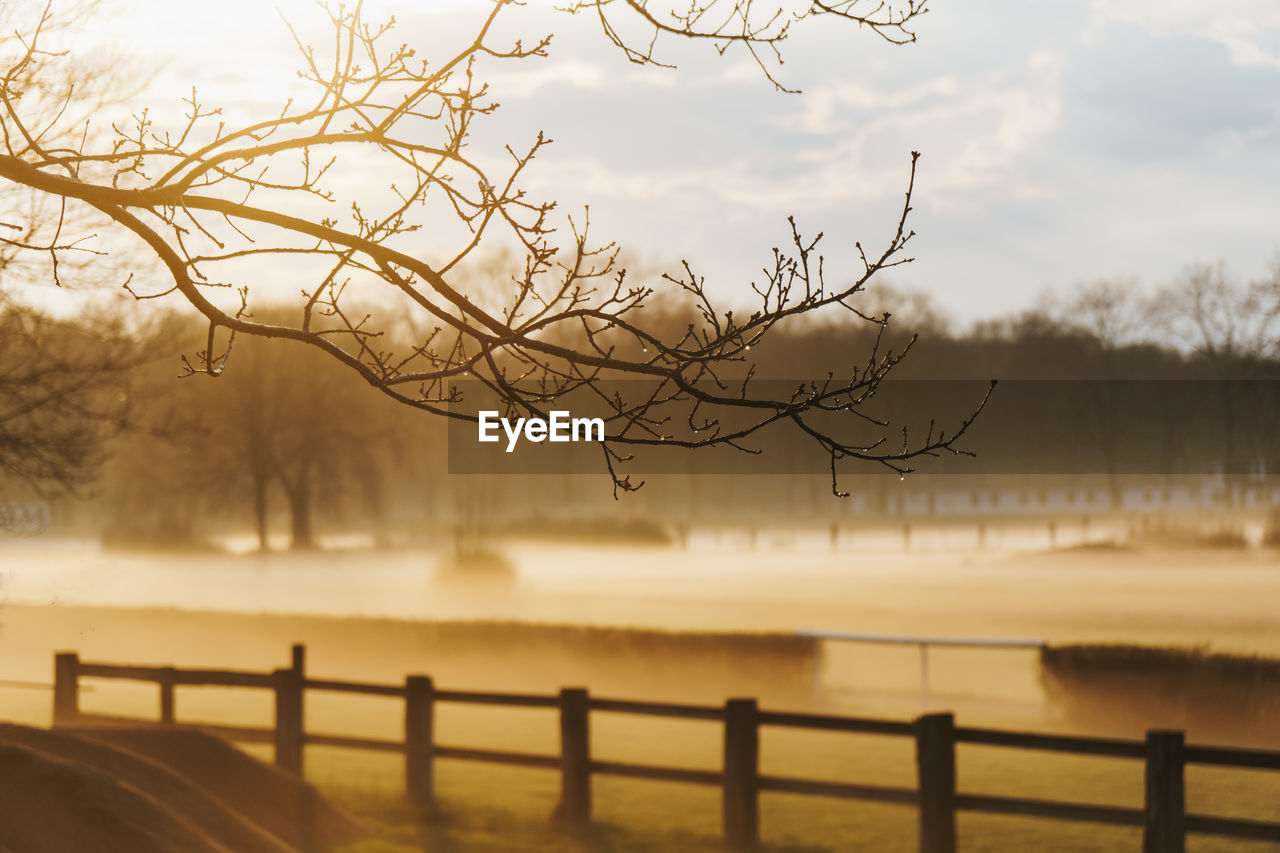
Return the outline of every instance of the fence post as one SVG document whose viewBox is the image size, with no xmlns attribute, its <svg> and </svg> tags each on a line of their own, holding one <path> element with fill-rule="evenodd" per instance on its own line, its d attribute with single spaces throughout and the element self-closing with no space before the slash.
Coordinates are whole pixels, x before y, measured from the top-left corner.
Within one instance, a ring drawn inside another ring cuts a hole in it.
<svg viewBox="0 0 1280 853">
<path fill-rule="evenodd" d="M 923 715 L 915 721 L 919 797 L 920 853 L 956 853 L 956 826 L 955 803 L 956 778 L 954 717 L 949 713 Z"/>
<path fill-rule="evenodd" d="M 296 643 L 291 646 L 291 669 L 297 672 L 299 676 L 305 678 L 305 668 L 306 648 L 305 644 Z"/>
<path fill-rule="evenodd" d="M 729 699 L 725 705 L 724 752 L 723 765 L 723 830 L 726 843 L 732 850 L 749 850 L 757 846 L 759 837 L 758 784 L 759 751 L 757 706 L 755 699 Z"/>
<path fill-rule="evenodd" d="M 53 705 L 53 726 L 69 725 L 77 722 L 79 715 L 78 690 L 78 678 L 79 658 L 76 652 L 61 652 L 55 654 Z"/>
<path fill-rule="evenodd" d="M 1143 853 L 1185 853 L 1185 823 L 1184 734 L 1180 731 L 1149 731 L 1146 736 L 1145 792 Z"/>
<path fill-rule="evenodd" d="M 275 696 L 275 762 L 277 766 L 298 776 L 303 776 L 303 746 L 304 740 L 303 717 L 303 678 L 296 669 L 274 670 Z"/>
<path fill-rule="evenodd" d="M 408 676 L 405 685 L 405 775 L 406 789 L 410 804 L 421 814 L 429 812 L 433 808 L 434 796 L 434 688 L 431 678 L 424 676 Z"/>
<path fill-rule="evenodd" d="M 556 812 L 558 818 L 567 822 L 579 824 L 590 822 L 592 809 L 591 794 L 589 728 L 589 701 L 588 690 L 581 688 L 563 688 L 559 696 L 560 714 L 562 788 L 562 797 Z"/>
<path fill-rule="evenodd" d="M 172 726 L 175 722 L 174 690 L 176 682 L 176 670 L 172 667 L 167 667 L 163 672 L 159 681 L 160 697 L 160 723 Z"/>
</svg>

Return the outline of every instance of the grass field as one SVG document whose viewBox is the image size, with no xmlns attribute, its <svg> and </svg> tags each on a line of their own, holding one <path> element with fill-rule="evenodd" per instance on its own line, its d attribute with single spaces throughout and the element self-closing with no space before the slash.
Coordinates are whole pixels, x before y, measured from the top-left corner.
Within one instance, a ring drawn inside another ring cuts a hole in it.
<svg viewBox="0 0 1280 853">
<path fill-rule="evenodd" d="M 1123 760 L 1037 754 L 989 747 L 961 746 L 958 754 L 960 791 L 1140 807 L 1142 784 L 1141 763 Z M 915 842 L 915 815 L 911 808 L 767 793 L 762 798 L 762 838 L 783 848 L 841 850 L 852 844 L 867 850 L 911 850 Z M 913 744 L 907 739 L 766 729 L 762 737 L 762 771 L 766 774 L 911 787 L 914 783 Z M 694 837 L 714 837 L 718 830 L 718 792 L 673 784 L 601 779 L 595 785 L 597 819 L 608 825 L 630 828 L 660 827 Z M 713 769 L 719 764 L 719 727 L 704 723 L 639 721 L 604 716 L 593 732 L 593 750 L 602 758 Z M 1135 831 L 1033 820 L 962 816 L 961 829 L 965 850 L 1037 850 L 1054 851 L 1136 849 Z M 437 789 L 464 812 L 490 803 L 492 791 L 502 791 L 505 810 L 534 826 L 552 811 L 559 783 L 553 772 L 516 771 L 443 762 Z M 1188 778 L 1188 807 L 1196 812 L 1280 820 L 1280 774 L 1191 768 Z M 397 797 L 394 761 L 375 770 L 365 757 L 335 754 L 314 756 L 311 774 L 328 789 L 362 773 L 369 773 L 361 789 L 370 791 L 375 775 L 387 780 L 386 796 Z M 512 748 L 551 749 L 550 722 L 542 730 L 516 731 L 502 742 Z M 1190 848 L 1197 850 L 1255 850 L 1266 846 L 1199 840 Z M 452 738 L 463 738 L 465 725 Z"/>
<path fill-rule="evenodd" d="M 378 841 L 354 845 L 343 853 L 412 850 L 610 851 L 719 850 L 719 793 L 714 788 L 598 777 L 594 783 L 596 824 L 583 832 L 567 832 L 549 821 L 559 793 L 555 771 L 507 768 L 442 759 L 436 769 L 442 814 L 424 828 L 405 807 L 400 757 L 313 746 L 307 750 L 307 778 L 379 829 Z M 1141 804 L 1142 768 L 1138 761 L 1042 754 L 980 746 L 959 747 L 959 787 L 963 791 L 1137 807 Z M 767 793 L 762 798 L 762 837 L 769 849 L 802 851 L 913 850 L 916 816 L 911 808 Z M 909 787 L 914 785 L 913 744 L 909 738 L 767 729 L 762 732 L 762 771 L 767 774 Z M 705 769 L 719 768 L 721 728 L 716 723 L 592 714 L 592 755 L 601 759 Z M 961 815 L 962 850 L 1106 851 L 1139 848 L 1137 830 L 1022 819 Z M 557 721 L 554 711 L 441 705 L 438 710 L 437 736 L 439 743 L 548 754 L 557 752 Z M 1188 771 L 1188 807 L 1194 812 L 1280 821 L 1280 774 L 1193 768 Z M 306 707 L 309 730 L 396 738 L 402 725 L 398 700 L 312 693 Z M 267 692 L 187 687 L 178 691 L 181 718 L 264 724 L 272 717 Z M 144 686 L 96 681 L 85 710 L 154 714 L 154 690 Z M 1190 851 L 1262 851 L 1275 846 L 1195 837 Z M 24 702 L 31 717 L 48 709 Z M 269 748 L 249 750 L 270 761 Z"/>
<path fill-rule="evenodd" d="M 707 555 L 619 551 L 605 572 L 580 552 L 555 563 L 547 550 L 526 553 L 515 587 L 483 593 L 433 585 L 429 572 L 411 575 L 402 564 L 369 567 L 356 601 L 361 612 L 397 619 L 317 618 L 298 611 L 335 612 L 342 583 L 359 584 L 347 556 L 317 555 L 309 569 L 289 558 L 267 565 L 252 561 L 207 567 L 199 557 L 148 587 L 159 566 L 125 566 L 95 591 L 88 577 L 57 565 L 62 579 L 40 578 L 24 567 L 2 615 L 0 679 L 48 680 L 53 650 L 67 647 L 97 660 L 263 670 L 286 665 L 289 641 L 308 642 L 310 672 L 319 677 L 397 682 L 410 672 L 429 672 L 445 687 L 549 692 L 575 683 L 618 697 L 719 702 L 726 684 L 711 672 L 700 680 L 671 661 L 657 660 L 643 677 L 610 669 L 610 656 L 565 657 L 532 667 L 529 647 L 503 654 L 501 636 L 483 651 L 425 645 L 410 617 L 490 618 L 587 624 L 753 631 L 806 627 L 894 632 L 1043 637 L 1057 642 L 1135 642 L 1280 654 L 1280 576 L 1274 559 L 1258 552 L 877 556 L 875 562 L 832 566 L 830 554 L 800 552 L 742 554 L 693 570 Z M 603 851 L 718 850 L 719 800 L 715 788 L 599 777 L 594 784 L 596 824 L 581 833 L 567 833 L 549 820 L 559 792 L 556 772 L 441 761 L 436 774 L 442 813 L 427 826 L 418 826 L 403 805 L 400 758 L 327 748 L 308 748 L 307 777 L 380 829 L 379 837 L 342 853 L 418 850 Z M 963 745 L 958 753 L 961 791 L 1133 806 L 1141 803 L 1141 763 Z M 1034 653 L 946 653 L 931 658 L 935 706 L 955 709 L 960 724 L 1069 731 L 1073 724 L 1044 701 Z M 911 808 L 767 793 L 762 797 L 762 836 L 772 851 L 914 850 L 915 814 Z M 758 684 L 770 708 L 802 707 L 907 720 L 920 712 L 917 662 L 911 649 L 832 648 L 827 657 L 820 700 Z M 914 785 L 913 744 L 906 738 L 764 730 L 761 768 L 768 774 L 902 786 Z M 715 724 L 592 714 L 592 750 L 596 758 L 716 770 L 720 760 L 720 728 Z M 1102 851 L 1139 849 L 1138 831 L 1040 820 L 961 815 L 963 851 Z M 546 710 L 440 707 L 437 728 L 440 743 L 551 754 L 557 750 L 557 718 Z M 1188 805 L 1191 812 L 1280 821 L 1280 774 L 1192 768 L 1188 772 Z M 398 737 L 402 723 L 400 704 L 387 699 L 308 695 L 308 730 L 373 737 Z M 183 687 L 178 692 L 179 719 L 265 724 L 272 718 L 268 693 Z M 86 711 L 155 715 L 154 687 L 96 682 L 82 700 Z M 0 687 L 3 717 L 33 724 L 48 724 L 48 693 Z M 1276 846 L 1192 837 L 1191 851 L 1263 851 Z M 165 609 L 167 584 L 186 589 L 204 613 Z M 290 616 L 230 612 L 271 609 L 287 588 L 299 588 Z M 1137 737 L 1152 720 L 1116 719 L 1107 733 Z M 750 683 L 752 662 L 724 664 Z M 90 606 L 129 602 L 149 608 L 129 611 Z M 38 589 L 57 594 L 58 604 L 40 603 Z"/>
<path fill-rule="evenodd" d="M 714 790 L 666 784 L 602 779 L 594 784 L 597 823 L 586 832 L 567 833 L 548 820 L 558 792 L 555 773 L 470 767 L 456 762 L 441 762 L 438 783 L 442 793 L 442 818 L 425 830 L 414 823 L 394 783 L 395 763 L 345 756 L 313 756 L 312 774 L 330 796 L 380 827 L 380 842 L 355 846 L 351 851 L 417 850 L 418 837 L 432 839 L 431 850 L 628 851 L 718 851 L 718 796 Z M 765 793 L 762 798 L 762 839 L 767 849 L 782 851 L 914 851 L 916 843 L 915 813 L 911 808 Z M 960 789 L 1130 805 L 1140 803 L 1141 769 L 1136 765 L 1093 759 L 1042 760 L 980 752 L 961 749 Z M 1019 818 L 960 815 L 961 851 L 1104 851 L 1141 849 L 1140 830 Z M 1189 806 L 1192 810 L 1280 817 L 1275 806 L 1280 786 L 1255 774 L 1192 774 L 1189 778 Z M 834 749 L 840 758 L 859 757 L 856 769 L 832 759 L 823 775 L 820 765 L 780 757 L 766 764 L 795 772 L 811 766 L 817 775 L 910 784 L 910 753 L 895 744 L 876 744 L 870 739 Z M 1260 851 L 1277 849 L 1272 845 L 1192 836 L 1189 851 Z"/>
</svg>

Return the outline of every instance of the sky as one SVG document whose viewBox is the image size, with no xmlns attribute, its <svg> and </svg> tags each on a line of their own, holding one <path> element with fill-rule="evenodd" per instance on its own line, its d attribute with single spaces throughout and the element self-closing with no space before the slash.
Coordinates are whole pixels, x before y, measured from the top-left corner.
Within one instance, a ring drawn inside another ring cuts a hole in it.
<svg viewBox="0 0 1280 853">
<path fill-rule="evenodd" d="M 1131 276 L 1147 288 L 1172 281 L 1192 263 L 1224 261 L 1242 281 L 1265 275 L 1280 253 L 1280 11 L 1274 0 L 1223 0 L 1210 4 L 1173 0 L 935 0 L 916 26 L 917 43 L 897 47 L 840 22 L 812 21 L 795 27 L 777 78 L 799 94 L 778 93 L 746 55 L 731 49 L 722 57 L 707 45 L 659 41 L 658 55 L 678 69 L 634 66 L 604 39 L 592 18 L 567 16 L 538 0 L 508 12 L 501 33 L 527 38 L 553 31 L 551 56 L 487 69 L 492 92 L 503 108 L 476 131 L 476 146 L 494 151 L 544 130 L 556 141 L 534 163 L 525 185 L 535 196 L 556 198 L 563 213 L 589 208 L 596 237 L 617 241 L 645 265 L 669 265 L 687 258 L 720 294 L 746 293 L 775 246 L 789 240 L 788 215 L 809 235 L 822 231 L 829 278 L 856 274 L 855 240 L 874 250 L 891 237 L 905 189 L 911 150 L 921 151 L 912 218 L 914 263 L 886 274 L 885 281 L 927 293 L 959 321 L 1014 312 L 1098 278 Z M 145 98 L 171 107 L 195 85 L 234 115 L 270 114 L 297 84 L 293 43 L 271 4 L 237 0 L 206 4 L 118 0 L 86 37 L 156 71 Z M 400 37 L 429 51 L 465 37 L 488 3 L 366 0 L 368 17 L 397 16 Z M 289 0 L 279 7 L 308 37 L 322 35 L 311 3 Z"/>
</svg>

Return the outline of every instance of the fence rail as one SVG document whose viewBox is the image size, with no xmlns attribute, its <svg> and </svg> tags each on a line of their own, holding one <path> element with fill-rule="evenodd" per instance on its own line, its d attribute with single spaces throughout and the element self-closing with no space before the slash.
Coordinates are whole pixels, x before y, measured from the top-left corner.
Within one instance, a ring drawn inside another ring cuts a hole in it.
<svg viewBox="0 0 1280 853">
<path fill-rule="evenodd" d="M 983 638 L 834 631 L 803 629 L 794 632 L 798 636 L 814 640 L 813 689 L 815 696 L 820 696 L 822 692 L 824 661 L 824 642 L 840 642 L 879 645 L 891 645 L 910 646 L 918 649 L 920 680 L 921 708 L 926 711 L 930 704 L 930 680 L 929 651 L 930 647 L 951 648 L 1013 650 L 1042 650 L 1047 646 L 1044 639 L 1016 638 Z"/>
<path fill-rule="evenodd" d="M 290 668 L 266 672 L 191 669 L 84 662 L 70 651 L 55 655 L 54 726 L 176 725 L 175 687 L 207 685 L 272 690 L 276 702 L 273 728 L 191 724 L 195 728 L 236 741 L 274 744 L 276 765 L 301 775 L 305 745 L 339 747 L 404 754 L 406 793 L 416 807 L 429 810 L 434 800 L 434 761 L 450 759 L 559 770 L 562 794 L 556 815 L 573 824 L 591 820 L 591 778 L 601 775 L 715 786 L 722 790 L 722 829 L 729 848 L 745 851 L 759 843 L 759 794 L 777 792 L 914 806 L 918 810 L 920 853 L 956 853 L 956 813 L 962 811 L 1143 827 L 1143 853 L 1185 853 L 1187 833 L 1280 842 L 1280 823 L 1185 813 L 1185 768 L 1189 763 L 1280 771 L 1280 752 L 1184 744 L 1182 731 L 1150 731 L 1143 741 L 1019 732 L 955 726 L 951 713 L 926 714 L 911 722 L 760 710 L 753 699 L 730 699 L 721 707 L 597 698 L 580 688 L 565 688 L 557 695 L 438 690 L 428 676 L 409 676 L 402 685 L 311 679 L 305 676 L 305 648 L 295 645 Z M 1142 809 L 963 793 L 956 786 L 956 744 L 968 744 L 1139 760 L 1145 762 L 1145 793 Z M 917 786 L 904 788 L 761 775 L 759 764 L 759 730 L 769 726 L 914 738 L 916 748 Z M 723 726 L 723 769 L 715 771 L 593 760 L 590 749 L 590 716 L 594 711 L 718 722 Z M 544 755 L 441 745 L 434 738 L 435 705 L 446 702 L 559 710 L 561 753 Z M 305 731 L 302 698 L 306 689 L 404 699 L 404 740 L 381 740 Z M 79 711 L 80 678 L 123 679 L 155 683 L 159 689 L 159 714 L 156 721 L 90 714 Z"/>
</svg>

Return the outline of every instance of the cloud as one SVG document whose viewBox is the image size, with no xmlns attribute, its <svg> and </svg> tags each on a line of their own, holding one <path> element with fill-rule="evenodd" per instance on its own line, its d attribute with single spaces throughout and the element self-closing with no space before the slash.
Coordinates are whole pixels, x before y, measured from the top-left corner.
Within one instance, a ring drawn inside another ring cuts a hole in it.
<svg viewBox="0 0 1280 853">
<path fill-rule="evenodd" d="M 826 246 L 873 243 L 897 222 L 911 149 L 922 150 L 913 218 L 920 261 L 894 276 L 938 291 L 947 306 L 967 314 L 1016 309 L 1041 285 L 1132 272 L 1156 282 L 1192 261 L 1228 257 L 1237 269 L 1272 257 L 1280 210 L 1280 4 L 1273 0 L 1043 0 L 1030 3 L 984 0 L 940 4 L 921 23 L 919 44 L 896 49 L 855 30 L 831 26 L 797 27 L 780 79 L 804 94 L 777 94 L 748 56 L 736 51 L 721 58 L 710 44 L 663 43 L 662 54 L 680 69 L 633 66 L 601 36 L 598 20 L 555 13 L 552 0 L 505 10 L 495 43 L 555 33 L 548 59 L 482 63 L 478 71 L 503 109 L 475 123 L 472 156 L 508 168 L 507 142 L 522 148 L 540 129 L 556 140 L 531 165 L 525 185 L 535 197 L 558 199 L 567 213 L 590 203 L 594 229 L 639 251 L 689 257 L 720 280 L 754 275 L 794 213 L 802 227 L 827 231 Z M 222 7 L 208 7 L 197 26 L 178 26 L 185 5 L 133 0 L 147 10 L 144 44 L 169 44 L 176 55 L 164 101 L 173 112 L 191 80 L 230 93 L 232 110 L 275 113 L 279 96 L 293 93 L 294 49 L 268 10 L 228 48 L 216 23 Z M 469 38 L 489 4 L 369 0 L 372 6 L 399 13 L 402 37 L 428 58 Z M 351 175 L 375 188 L 385 183 L 372 168 Z M 120 19 L 111 30 L 130 35 L 133 19 Z M 154 37 L 153 33 L 183 32 L 183 42 Z"/>
<path fill-rule="evenodd" d="M 1278 81 L 1273 70 L 1258 67 L 1244 68 L 1232 62 L 1222 47 L 1204 38 L 1188 36 L 1149 36 L 1113 31 L 1081 47 L 1076 56 L 1077 69 L 1067 83 L 1068 115 L 1064 140 L 1077 155 L 1104 162 L 1138 163 L 1181 161 L 1189 168 L 1206 169 L 1198 160 L 1209 158 L 1226 143 L 1252 142 L 1258 152 L 1265 150 L 1268 138 L 1280 133 L 1280 101 L 1275 94 Z"/>
<path fill-rule="evenodd" d="M 874 196 L 901 192 L 901 177 L 894 167 L 911 148 L 926 152 L 922 178 L 929 191 L 921 196 L 932 206 L 968 205 L 975 192 L 1003 187 L 1026 196 L 1048 191 L 1026 182 L 1023 159 L 1059 129 L 1063 112 L 1061 85 L 1065 61 L 1058 53 L 1038 49 L 1025 58 L 1018 68 L 962 74 L 947 72 L 898 91 L 848 83 L 814 90 L 794 124 L 810 134 L 834 140 L 804 149 L 796 158 L 810 170 L 819 170 L 811 182 L 826 198 L 837 192 L 863 196 L 869 186 Z"/>
<path fill-rule="evenodd" d="M 569 58 L 558 60 L 533 60 L 529 66 L 515 71 L 498 70 L 489 72 L 485 77 L 492 90 L 505 100 L 535 98 L 545 94 L 545 90 L 557 87 L 564 87 L 576 89 L 598 89 L 605 85 L 607 74 L 598 64 L 580 60 Z"/>
<path fill-rule="evenodd" d="M 1262 67 L 1280 69 L 1280 11 L 1272 0 L 1216 0 L 1212 4 L 1192 0 L 1093 0 L 1092 9 L 1095 16 L 1095 26 L 1100 29 L 1119 24 L 1136 27 L 1153 36 L 1186 36 L 1204 38 L 1225 47 L 1233 64 L 1243 68 Z M 1268 42 L 1278 46 L 1269 48 Z"/>
</svg>

